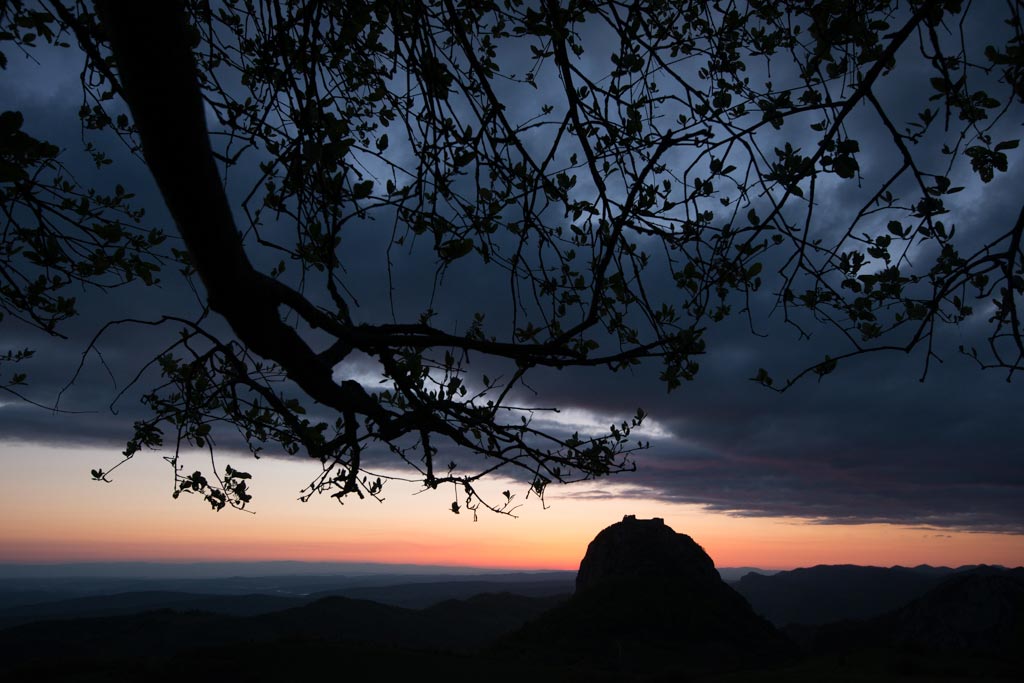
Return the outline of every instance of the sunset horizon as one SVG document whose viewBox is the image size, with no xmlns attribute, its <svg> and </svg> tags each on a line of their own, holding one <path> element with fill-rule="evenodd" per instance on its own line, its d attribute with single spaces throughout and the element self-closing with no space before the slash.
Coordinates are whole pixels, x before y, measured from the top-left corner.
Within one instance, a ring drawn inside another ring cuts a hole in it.
<svg viewBox="0 0 1024 683">
<path fill-rule="evenodd" d="M 185 563 L 198 562 L 363 562 L 521 570 L 575 570 L 594 534 L 628 515 L 663 518 L 676 531 L 689 535 L 708 552 L 718 567 L 756 567 L 768 570 L 784 570 L 819 565 L 906 566 L 1023 565 L 1024 545 L 1017 534 L 954 530 L 947 527 L 883 523 L 833 524 L 811 519 L 737 515 L 707 510 L 701 506 L 648 499 L 646 490 L 621 482 L 584 482 L 551 492 L 544 501 L 527 499 L 514 517 L 480 510 L 474 523 L 471 513 L 452 514 L 444 491 L 424 491 L 414 483 L 393 482 L 385 502 L 354 500 L 344 506 L 325 498 L 297 501 L 306 471 L 302 460 L 266 456 L 249 464 L 254 476 L 254 514 L 232 510 L 214 512 L 194 495 L 173 499 L 166 489 L 167 465 L 155 454 L 119 473 L 112 483 L 88 481 L 87 467 L 110 457 L 107 449 L 81 449 L 75 459 L 80 465 L 59 482 L 51 481 L 45 498 L 32 489 L 67 458 L 67 449 L 42 445 L 0 443 L 0 467 L 22 472 L 0 504 L 0 564 L 44 564 L 125 561 Z M 491 486 L 496 490 L 515 482 L 496 480 Z M 240 453 L 225 460 L 236 464 L 245 455 Z"/>
</svg>

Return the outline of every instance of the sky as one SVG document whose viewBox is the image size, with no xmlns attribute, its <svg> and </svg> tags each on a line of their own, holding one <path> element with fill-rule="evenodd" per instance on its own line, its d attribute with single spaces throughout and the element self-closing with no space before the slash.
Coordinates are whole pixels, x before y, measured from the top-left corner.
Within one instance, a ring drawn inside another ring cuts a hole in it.
<svg viewBox="0 0 1024 683">
<path fill-rule="evenodd" d="M 626 514 L 660 518 L 703 545 L 718 565 L 776 568 L 845 563 L 884 565 L 1024 564 L 1024 456 L 1017 425 L 1024 401 L 1019 383 L 996 371 L 981 371 L 955 347 L 982 339 L 981 323 L 970 321 L 939 335 L 940 363 L 932 363 L 922 383 L 922 355 L 872 355 L 845 363 L 823 381 L 806 380 L 780 396 L 749 381 L 759 367 L 797 369 L 841 340 L 824 328 L 806 340 L 764 310 L 754 319 L 761 336 L 751 334 L 746 319 L 730 319 L 709 332 L 709 351 L 695 380 L 668 394 L 653 364 L 613 375 L 601 368 L 536 372 L 522 398 L 533 406 L 562 408 L 536 414 L 536 424 L 560 432 L 591 432 L 626 419 L 642 406 L 650 416 L 638 434 L 652 445 L 636 455 L 637 472 L 550 489 L 543 503 L 515 481 L 493 476 L 486 491 L 516 490 L 516 519 L 486 512 L 451 514 L 451 490 L 421 491 L 417 485 L 391 481 L 384 490 L 385 502 L 351 500 L 342 506 L 324 496 L 302 504 L 296 498 L 317 470 L 316 464 L 270 452 L 256 462 L 230 442 L 222 445 L 217 460 L 254 474 L 252 511 L 213 511 L 196 496 L 172 499 L 173 478 L 161 452 L 145 452 L 102 483 L 90 481 L 89 470 L 114 464 L 140 410 L 135 392 L 110 402 L 173 331 L 126 326 L 102 338 L 103 363 L 91 355 L 62 401 L 61 415 L 0 396 L 0 562 L 278 560 L 385 562 L 515 568 L 575 569 L 593 535 Z M 147 220 L 171 224 L 146 168 L 109 140 L 114 165 L 98 174 L 83 156 L 79 121 L 81 56 L 74 50 L 44 49 L 13 57 L 0 76 L 0 102 L 25 114 L 27 132 L 56 143 L 79 180 L 106 186 L 123 181 L 147 209 Z M 194 311 L 194 297 L 169 275 L 160 287 L 81 294 L 81 315 L 66 326 L 67 340 L 44 338 L 8 318 L 0 322 L 0 350 L 29 345 L 40 350 L 27 369 L 31 397 L 47 405 L 72 376 L 88 341 L 107 318 Z M 973 241 L 1008 224 L 1019 209 L 1020 157 L 1010 154 L 1010 170 L 983 187 L 964 174 L 965 191 L 950 198 L 951 221 Z M 389 231 L 367 220 L 346 234 L 343 249 L 349 279 L 363 298 L 359 314 L 371 319 L 384 305 L 378 294 Z M 474 309 L 489 306 L 502 281 L 469 257 L 452 267 L 432 303 L 464 328 Z M 421 311 L 434 285 L 434 263 L 410 252 L 395 276 L 401 311 Z M 369 357 L 354 355 L 334 372 L 372 388 L 380 371 Z M 819 217 L 842 213 L 854 200 L 837 188 Z M 898 106 L 907 82 L 885 81 L 878 94 Z M 866 153 L 860 160 L 866 176 L 886 159 Z M 206 467 L 208 454 L 187 451 L 186 462 Z M 862 149 L 882 134 L 865 123 Z M 246 174 L 228 188 L 236 200 Z M 388 473 L 388 461 L 373 462 Z"/>
</svg>

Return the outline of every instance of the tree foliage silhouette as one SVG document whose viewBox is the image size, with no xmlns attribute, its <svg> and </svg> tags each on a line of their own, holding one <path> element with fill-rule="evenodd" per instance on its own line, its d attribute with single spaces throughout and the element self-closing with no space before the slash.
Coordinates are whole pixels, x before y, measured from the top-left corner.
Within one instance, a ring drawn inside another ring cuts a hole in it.
<svg viewBox="0 0 1024 683">
<path fill-rule="evenodd" d="M 136 424 L 123 458 L 166 441 L 209 448 L 227 427 L 238 431 L 255 454 L 268 446 L 308 455 L 322 466 L 304 495 L 379 496 L 386 479 L 364 463 L 367 449 L 385 447 L 424 487 L 457 486 L 453 508 L 511 510 L 512 493 L 484 500 L 476 482 L 501 467 L 516 473 L 539 495 L 547 485 L 630 470 L 642 413 L 600 435 L 567 435 L 535 426 L 533 409 L 514 401 L 527 376 L 539 368 L 615 371 L 656 361 L 669 391 L 696 376 L 710 326 L 731 316 L 771 311 L 804 334 L 821 324 L 840 330 L 847 345 L 780 382 L 759 368 L 753 380 L 780 391 L 806 375 L 824 376 L 849 357 L 881 351 L 920 351 L 926 374 L 940 327 L 980 317 L 989 328 L 987 349 L 961 348 L 985 367 L 1021 370 L 1022 211 L 1013 223 L 955 231 L 949 198 L 966 187 L 975 192 L 1009 170 L 1024 95 L 1021 2 L 1007 1 L 984 46 L 968 32 L 959 0 L 676 2 L 291 2 L 285 1 L 12 2 L 0 11 L 0 47 L 7 51 L 76 42 L 85 56 L 83 127 L 114 132 L 146 162 L 174 219 L 174 228 L 146 228 L 127 189 L 108 197 L 76 185 L 63 171 L 56 148 L 23 132 L 20 113 L 0 117 L 0 195 L 6 222 L 0 261 L 0 308 L 51 335 L 77 310 L 64 289 L 152 284 L 158 277 L 194 280 L 201 299 L 195 318 L 146 320 L 175 332 L 155 362 L 163 380 L 143 397 L 150 416 Z M 389 312 L 358 307 L 344 264 L 348 236 L 370 224 L 390 226 L 392 233 L 380 278 L 392 282 L 392 250 L 432 256 L 435 289 L 458 268 L 504 273 L 503 320 L 477 312 L 468 326 L 433 305 L 411 317 L 393 298 Z M 176 492 L 202 493 L 215 509 L 249 502 L 246 472 L 185 473 L 174 456 Z M 383 381 L 379 388 L 337 373 L 357 353 L 375 359 Z M 234 172 L 251 182 L 243 202 L 230 200 L 222 179 Z M 0 358 L 8 367 L 32 352 L 26 348 Z M 27 379 L 16 373 L 5 378 L 8 392 Z M 90 144 L 97 167 L 110 159 Z M 506 368 L 491 377 L 476 368 Z"/>
</svg>

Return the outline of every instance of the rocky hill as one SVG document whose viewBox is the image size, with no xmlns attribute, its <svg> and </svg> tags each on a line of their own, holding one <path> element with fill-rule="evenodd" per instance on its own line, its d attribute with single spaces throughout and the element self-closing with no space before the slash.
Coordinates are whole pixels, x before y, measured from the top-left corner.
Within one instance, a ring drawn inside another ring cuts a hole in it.
<svg viewBox="0 0 1024 683">
<path fill-rule="evenodd" d="M 591 543 L 581 563 L 575 595 L 501 643 L 503 649 L 548 662 L 612 671 L 690 675 L 715 670 L 765 665 L 785 658 L 792 652 L 788 642 L 766 620 L 756 615 L 745 599 L 721 580 L 709 555 L 692 539 L 669 528 L 661 519 L 644 520 L 629 516 L 600 532 Z"/>
</svg>

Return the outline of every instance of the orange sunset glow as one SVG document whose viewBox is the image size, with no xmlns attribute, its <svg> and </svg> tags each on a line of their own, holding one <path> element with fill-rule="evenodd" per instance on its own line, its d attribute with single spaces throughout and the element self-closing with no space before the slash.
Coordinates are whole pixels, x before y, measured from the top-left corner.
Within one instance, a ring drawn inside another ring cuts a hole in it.
<svg viewBox="0 0 1024 683">
<path fill-rule="evenodd" d="M 984 563 L 1014 566 L 1024 563 L 1024 544 L 1016 535 L 942 530 L 885 524 L 835 525 L 796 519 L 734 516 L 689 505 L 658 502 L 633 495 L 627 483 L 602 486 L 581 484 L 551 491 L 545 510 L 535 498 L 525 501 L 514 519 L 481 510 L 475 523 L 471 513 L 451 514 L 449 492 L 442 490 L 415 495 L 416 485 L 391 483 L 384 503 L 354 500 L 342 506 L 325 496 L 303 504 L 295 499 L 309 474 L 307 463 L 268 458 L 246 463 L 254 475 L 254 515 L 229 509 L 215 514 L 198 497 L 171 498 L 169 468 L 153 453 L 112 474 L 113 485 L 89 481 L 88 469 L 111 455 L 95 448 L 76 451 L 28 444 L 5 444 L 0 450 L 0 461 L 8 474 L 0 504 L 0 562 L 51 563 L 69 561 L 237 561 L 284 560 L 401 563 L 519 569 L 575 569 L 595 533 L 626 514 L 664 518 L 670 526 L 700 542 L 719 566 L 752 566 L 781 569 L 820 564 L 904 565 Z M 241 467 L 245 455 L 223 460 Z M 496 491 L 509 482 L 493 481 Z"/>
</svg>

